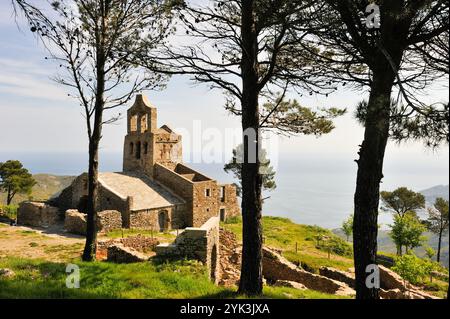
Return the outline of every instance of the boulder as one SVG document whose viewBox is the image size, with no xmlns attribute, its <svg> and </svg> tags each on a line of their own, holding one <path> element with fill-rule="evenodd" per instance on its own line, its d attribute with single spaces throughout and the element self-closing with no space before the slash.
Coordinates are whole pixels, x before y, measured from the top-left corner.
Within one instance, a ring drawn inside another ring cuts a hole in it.
<svg viewBox="0 0 450 319">
<path fill-rule="evenodd" d="M 440 299 L 433 295 L 427 293 L 423 291 L 417 287 L 413 285 L 406 281 L 407 292 L 405 286 L 405 282 L 400 275 L 389 269 L 385 267 L 380 265 L 379 267 L 380 271 L 380 280 L 381 288 L 387 290 L 387 291 L 392 290 L 400 290 L 404 297 L 400 299 Z"/>
<path fill-rule="evenodd" d="M 404 295 L 400 289 L 394 289 L 388 290 L 380 289 L 379 295 L 380 293 L 380 298 L 385 299 L 405 299 L 404 296 Z"/>
<path fill-rule="evenodd" d="M 389 290 L 398 289 L 402 291 L 405 290 L 404 285 L 404 281 L 401 277 L 401 276 L 396 273 L 388 268 L 381 265 L 379 265 L 380 275 L 380 284 L 382 289 Z"/>
<path fill-rule="evenodd" d="M 319 269 L 319 274 L 325 277 L 342 282 L 354 289 L 355 287 L 355 275 L 349 272 L 347 272 L 336 269 L 329 267 L 323 267 Z"/>
<path fill-rule="evenodd" d="M 117 263 L 136 263 L 148 261 L 149 257 L 139 252 L 132 248 L 126 247 L 122 244 L 115 244 L 108 247 L 107 250 L 107 261 Z"/>
<path fill-rule="evenodd" d="M 20 204 L 18 209 L 17 216 L 17 224 L 34 227 L 48 227 L 56 224 L 60 221 L 59 214 L 59 209 L 42 202 L 34 202 L 28 201 Z"/>
<path fill-rule="evenodd" d="M 280 280 L 298 282 L 310 289 L 326 293 L 344 296 L 355 296 L 355 291 L 346 284 L 326 277 L 308 272 L 296 266 L 283 257 L 276 251 L 266 247 L 263 247 L 263 273 L 264 277 L 273 282 Z"/>
<path fill-rule="evenodd" d="M 70 233 L 82 235 L 86 235 L 86 229 L 87 225 L 86 216 L 85 214 L 81 213 L 77 210 L 67 210 L 65 214 L 65 218 L 64 227 L 66 231 Z"/>
<path fill-rule="evenodd" d="M 279 287 L 285 287 L 292 288 L 300 290 L 307 290 L 308 288 L 304 285 L 300 283 L 292 281 L 281 280 L 277 280 L 274 286 Z"/>
</svg>

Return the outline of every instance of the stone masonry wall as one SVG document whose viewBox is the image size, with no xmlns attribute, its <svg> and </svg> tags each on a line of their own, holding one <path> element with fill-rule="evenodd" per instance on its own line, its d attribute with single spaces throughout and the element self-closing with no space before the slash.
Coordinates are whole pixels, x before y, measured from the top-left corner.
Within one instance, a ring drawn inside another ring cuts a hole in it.
<svg viewBox="0 0 450 319">
<path fill-rule="evenodd" d="M 216 283 L 220 278 L 219 261 L 220 257 L 219 244 L 219 217 L 214 217 L 209 220 L 200 228 L 188 228 L 178 236 L 174 243 L 170 245 L 164 244 L 157 246 L 155 251 L 159 257 L 166 258 L 183 258 L 199 260 L 200 261 L 207 265 L 210 278 Z"/>
<path fill-rule="evenodd" d="M 241 213 L 240 207 L 237 196 L 236 191 L 236 186 L 228 184 L 229 185 L 219 185 L 219 191 L 220 193 L 223 186 L 224 190 L 224 198 L 220 200 L 220 209 L 224 209 L 225 213 L 225 220 L 230 217 L 239 216 Z"/>
<path fill-rule="evenodd" d="M 64 228 L 65 228 L 67 232 L 82 235 L 86 235 L 86 227 L 87 225 L 86 214 L 80 212 L 76 210 L 67 210 L 65 214 Z M 103 211 L 97 214 L 97 228 L 98 232 L 107 232 L 113 230 L 122 228 L 122 222 L 121 213 L 113 210 Z"/>
<path fill-rule="evenodd" d="M 205 182 L 194 183 L 193 210 L 193 218 L 192 223 L 193 227 L 199 227 L 206 223 L 209 219 L 213 217 L 217 217 L 219 213 L 220 191 L 215 181 L 205 181 Z M 207 196 L 207 192 L 209 192 L 209 196 Z"/>
<path fill-rule="evenodd" d="M 157 163 L 154 168 L 154 178 L 170 189 L 176 194 L 183 198 L 186 202 L 185 209 L 186 209 L 184 218 L 186 226 L 193 226 L 193 218 L 192 214 L 193 208 L 193 194 L 194 184 L 190 181 L 184 178 L 173 171 Z"/>
<path fill-rule="evenodd" d="M 131 212 L 130 215 L 130 229 L 152 229 L 156 231 L 160 231 L 159 214 L 161 213 L 166 214 L 165 218 L 166 218 L 167 227 L 163 227 L 164 230 L 179 229 L 185 228 L 186 223 L 185 218 L 186 209 L 185 205 L 177 205 L 173 207 L 161 208 L 150 210 Z"/>
<path fill-rule="evenodd" d="M 45 203 L 35 202 L 28 202 L 24 202 L 19 205 L 17 216 L 17 223 L 20 225 L 32 226 L 37 227 L 47 227 L 56 224 L 60 221 L 59 208 L 51 206 Z"/>
<path fill-rule="evenodd" d="M 106 211 L 111 210 L 118 211 L 121 213 L 122 227 L 127 228 L 129 224 L 129 204 L 126 199 L 122 199 L 108 189 L 100 185 L 99 192 L 100 196 L 99 197 L 99 204 L 98 211 Z"/>
</svg>

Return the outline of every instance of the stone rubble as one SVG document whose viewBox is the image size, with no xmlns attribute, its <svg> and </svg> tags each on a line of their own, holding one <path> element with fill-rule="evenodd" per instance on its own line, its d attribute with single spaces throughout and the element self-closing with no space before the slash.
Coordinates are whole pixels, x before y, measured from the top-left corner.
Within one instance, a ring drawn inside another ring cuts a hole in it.
<svg viewBox="0 0 450 319">
<path fill-rule="evenodd" d="M 309 289 L 321 292 L 343 296 L 355 296 L 355 291 L 346 284 L 323 276 L 311 273 L 299 268 L 275 251 L 267 247 L 263 247 L 263 274 L 266 279 L 275 282 L 278 280 L 294 281 L 302 284 Z"/>
<path fill-rule="evenodd" d="M 149 257 L 145 255 L 130 247 L 126 247 L 122 244 L 115 244 L 107 247 L 107 261 L 117 263 L 137 263 L 149 261 Z"/>
<path fill-rule="evenodd" d="M 154 239 L 140 235 L 135 236 L 130 237 L 107 240 L 98 241 L 97 248 L 97 260 L 103 260 L 107 259 L 107 252 L 108 248 L 116 244 L 120 244 L 126 247 L 131 248 L 141 253 L 148 255 L 152 255 L 152 253 L 155 249 L 158 244 L 159 246 L 159 241 L 156 239 Z"/>
<path fill-rule="evenodd" d="M 319 270 L 319 274 L 325 277 L 342 282 L 346 284 L 350 287 L 354 289 L 355 287 L 355 277 L 354 273 L 347 272 L 336 269 L 329 267 L 321 267 Z"/>
<path fill-rule="evenodd" d="M 220 249 L 221 253 L 220 258 L 220 263 L 221 277 L 219 281 L 219 285 L 230 287 L 238 285 L 240 277 L 241 257 L 241 249 L 237 243 L 236 235 L 233 233 L 224 229 L 220 229 Z"/>
<path fill-rule="evenodd" d="M 436 297 L 427 293 L 405 281 L 398 274 L 386 267 L 379 265 L 380 273 L 380 297 L 384 299 L 439 299 Z M 355 284 L 354 283 L 355 278 L 354 273 L 354 269 L 352 269 L 347 272 L 328 267 L 322 267 L 319 272 L 323 276 L 346 283 L 350 287 L 354 288 Z M 405 288 L 405 282 L 408 289 Z"/>
<path fill-rule="evenodd" d="M 277 280 L 274 285 L 274 286 L 279 287 L 285 287 L 292 288 L 300 290 L 307 290 L 308 288 L 304 285 L 300 283 L 294 281 L 278 280 Z"/>
</svg>

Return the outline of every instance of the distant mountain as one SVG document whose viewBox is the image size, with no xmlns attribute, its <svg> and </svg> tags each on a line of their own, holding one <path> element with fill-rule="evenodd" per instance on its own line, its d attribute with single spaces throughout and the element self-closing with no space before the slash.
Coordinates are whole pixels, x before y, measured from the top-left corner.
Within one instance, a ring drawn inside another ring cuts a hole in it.
<svg viewBox="0 0 450 319">
<path fill-rule="evenodd" d="M 43 201 L 47 200 L 53 196 L 54 194 L 58 193 L 71 184 L 75 178 L 74 176 L 60 176 L 45 174 L 38 174 L 33 176 L 37 183 L 33 188 L 31 196 L 20 194 L 16 195 L 13 201 L 16 204 L 21 202 L 25 200 L 31 199 L 39 201 Z M 6 204 L 6 194 L 0 192 L 0 205 Z"/>
<path fill-rule="evenodd" d="M 426 201 L 431 204 L 435 202 L 436 198 L 440 197 L 449 200 L 449 185 L 438 185 L 440 186 L 435 186 L 431 188 L 424 190 L 420 191 L 420 193 L 424 195 L 426 197 Z"/>
</svg>

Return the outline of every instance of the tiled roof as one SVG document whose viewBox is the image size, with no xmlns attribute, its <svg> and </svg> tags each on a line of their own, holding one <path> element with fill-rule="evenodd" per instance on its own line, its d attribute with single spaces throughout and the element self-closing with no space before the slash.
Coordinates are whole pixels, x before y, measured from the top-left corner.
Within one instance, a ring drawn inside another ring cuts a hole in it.
<svg viewBox="0 0 450 319">
<path fill-rule="evenodd" d="M 99 173 L 99 182 L 106 188 L 118 196 L 125 199 L 129 196 L 133 197 L 133 204 L 131 208 L 132 211 L 138 211 L 168 207 L 185 203 L 184 200 L 173 193 L 167 188 L 155 181 L 147 177 L 138 175 L 133 173 Z"/>
</svg>

